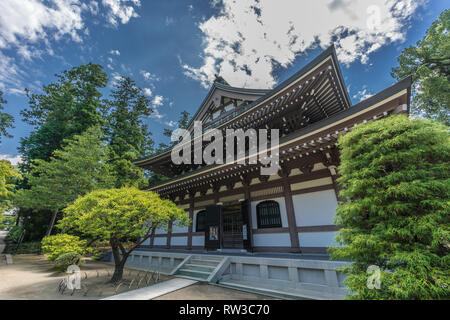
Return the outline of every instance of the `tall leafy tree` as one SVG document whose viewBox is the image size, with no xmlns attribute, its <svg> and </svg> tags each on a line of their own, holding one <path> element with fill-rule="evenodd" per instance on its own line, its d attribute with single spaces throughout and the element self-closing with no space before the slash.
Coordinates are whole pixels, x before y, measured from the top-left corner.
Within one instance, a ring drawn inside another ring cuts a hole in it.
<svg viewBox="0 0 450 320">
<path fill-rule="evenodd" d="M 13 192 L 15 186 L 14 182 L 23 178 L 14 168 L 9 161 L 5 160 L 0 160 L 0 214 L 9 207 L 9 200 Z"/>
<path fill-rule="evenodd" d="M 438 19 L 431 26 L 422 40 L 417 42 L 416 46 L 411 46 L 403 50 L 402 54 L 398 57 L 399 66 L 393 69 L 391 74 L 394 78 L 399 79 L 412 75 L 413 79 L 413 111 L 417 114 L 441 121 L 449 125 L 450 123 L 450 14 L 450 9 L 443 12 Z"/>
<path fill-rule="evenodd" d="M 76 201 L 65 209 L 65 216 L 60 222 L 58 226 L 66 232 L 76 232 L 88 237 L 108 241 L 111 247 L 115 263 L 115 270 L 111 282 L 121 281 L 125 264 L 132 251 L 153 235 L 158 228 L 167 228 L 169 221 L 175 221 L 177 225 L 187 226 L 190 220 L 186 212 L 177 207 L 172 201 L 161 199 L 158 194 L 133 188 L 122 188 L 120 189 L 100 190 L 92 192 Z M 134 242 L 132 246 L 126 247 L 127 242 Z"/>
<path fill-rule="evenodd" d="M 105 100 L 105 105 L 109 111 L 105 118 L 105 133 L 109 142 L 110 150 L 111 165 L 116 177 L 115 186 L 120 187 L 127 185 L 135 185 L 141 187 L 147 183 L 144 178 L 142 170 L 134 165 L 132 161 L 149 153 L 153 152 L 153 141 L 148 127 L 143 121 L 145 117 L 149 117 L 153 111 L 147 98 L 143 95 L 142 90 L 137 87 L 134 81 L 126 77 L 119 80 L 112 91 L 110 100 Z"/>
<path fill-rule="evenodd" d="M 331 248 L 330 253 L 333 258 L 345 259 L 354 262 L 344 271 L 349 274 L 346 283 L 353 294 L 349 297 L 359 299 L 450 299 L 448 285 L 450 281 L 450 166 L 450 137 L 448 127 L 429 120 L 410 120 L 405 116 L 392 116 L 388 118 L 359 125 L 351 132 L 340 138 L 341 164 L 338 170 L 341 176 L 338 180 L 342 187 L 340 195 L 345 201 L 339 204 L 336 214 L 336 224 L 341 227 L 337 239 L 342 246 Z M 379 288 L 373 281 L 379 276 Z M 378 267 L 379 273 L 372 274 Z"/>
<path fill-rule="evenodd" d="M 91 127 L 102 124 L 102 111 L 104 107 L 101 100 L 102 95 L 100 89 L 105 87 L 107 83 L 107 77 L 100 65 L 91 63 L 67 70 L 56 76 L 58 80 L 55 82 L 43 87 L 44 94 L 32 94 L 27 90 L 29 101 L 29 107 L 21 112 L 25 122 L 33 125 L 35 129 L 28 137 L 21 140 L 19 151 L 24 159 L 25 167 L 29 166 L 32 160 L 36 159 L 49 160 L 55 150 L 62 149 L 64 139 L 71 139 L 75 134 L 80 134 Z"/>
<path fill-rule="evenodd" d="M 112 186 L 112 179 L 108 163 L 108 148 L 102 140 L 102 133 L 98 126 L 87 129 L 83 134 L 74 136 L 74 140 L 65 140 L 66 144 L 62 150 L 56 150 L 50 160 L 46 161 L 39 159 L 34 160 L 31 167 L 31 171 L 28 175 L 30 189 L 21 189 L 16 193 L 14 201 L 18 207 L 26 209 L 47 211 L 51 212 L 51 217 L 46 234 L 47 236 L 51 234 L 57 215 L 60 211 L 79 197 L 93 190 L 101 188 L 106 188 Z"/>
<path fill-rule="evenodd" d="M 1 136 L 10 137 L 12 136 L 8 133 L 7 129 L 12 128 L 13 128 L 14 119 L 11 115 L 7 114 L 9 113 L 1 112 L 4 108 L 5 107 L 1 104 L 6 104 L 7 102 L 3 97 L 3 93 L 4 92 L 0 91 L 0 143 L 1 141 Z"/>
</svg>

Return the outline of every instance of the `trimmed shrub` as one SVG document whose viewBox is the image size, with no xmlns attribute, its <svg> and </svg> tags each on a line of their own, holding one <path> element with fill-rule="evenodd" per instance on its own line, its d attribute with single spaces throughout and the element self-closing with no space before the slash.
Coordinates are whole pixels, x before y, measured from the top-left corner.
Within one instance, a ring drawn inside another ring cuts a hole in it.
<svg viewBox="0 0 450 320">
<path fill-rule="evenodd" d="M 69 252 L 67 253 L 62 254 L 57 258 L 55 259 L 54 263 L 54 267 L 57 271 L 64 272 L 66 271 L 69 266 L 74 265 L 81 266 L 82 262 L 81 258 L 83 257 L 78 253 L 76 252 Z"/>
<path fill-rule="evenodd" d="M 349 289 L 355 293 L 348 298 L 364 299 L 450 299 L 450 252 L 450 141 L 449 128 L 428 120 L 411 120 L 404 116 L 392 116 L 387 118 L 359 125 L 349 133 L 340 138 L 341 164 L 338 171 L 341 176 L 338 180 L 342 187 L 340 194 L 344 201 L 339 204 L 336 214 L 336 224 L 341 228 L 336 239 L 343 247 L 334 247 L 329 250 L 332 258 L 350 260 L 355 263 L 343 270 L 348 274 L 346 282 Z M 374 287 L 372 282 L 379 275 L 380 285 L 379 289 Z M 378 267 L 380 272 L 374 275 L 372 266 Z"/>
<path fill-rule="evenodd" d="M 76 253 L 82 256 L 87 252 L 86 244 L 86 240 L 80 240 L 80 238 L 76 236 L 65 234 L 58 234 L 53 236 L 45 237 L 42 241 L 42 253 L 46 255 L 47 259 L 50 261 L 54 261 L 61 255 L 67 253 Z"/>
</svg>

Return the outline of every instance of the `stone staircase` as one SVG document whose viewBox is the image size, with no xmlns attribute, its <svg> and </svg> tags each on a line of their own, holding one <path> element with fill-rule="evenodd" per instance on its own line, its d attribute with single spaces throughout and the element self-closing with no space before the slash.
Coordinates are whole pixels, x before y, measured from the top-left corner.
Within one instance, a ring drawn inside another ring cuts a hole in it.
<svg viewBox="0 0 450 320">
<path fill-rule="evenodd" d="M 215 256 L 209 256 L 201 255 L 197 256 L 193 255 L 186 258 L 171 274 L 178 277 L 186 278 L 199 281 L 208 282 L 214 281 L 214 275 L 219 272 L 225 261 L 227 257 Z"/>
</svg>

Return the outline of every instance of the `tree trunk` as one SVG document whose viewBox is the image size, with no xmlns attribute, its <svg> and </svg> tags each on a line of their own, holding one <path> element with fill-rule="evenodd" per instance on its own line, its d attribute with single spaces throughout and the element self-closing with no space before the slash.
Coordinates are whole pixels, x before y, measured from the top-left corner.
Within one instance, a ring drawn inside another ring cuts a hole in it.
<svg viewBox="0 0 450 320">
<path fill-rule="evenodd" d="M 47 230 L 46 235 L 47 237 L 50 236 L 56 220 L 57 215 L 57 211 L 54 211 L 52 215 L 50 223 Z"/>
<path fill-rule="evenodd" d="M 110 282 L 115 283 L 121 281 L 123 276 L 123 271 L 126 261 L 128 257 L 128 253 L 121 256 L 118 242 L 111 238 L 110 243 L 112 250 L 113 258 L 114 256 L 115 268 L 114 273 L 110 281 Z"/>
<path fill-rule="evenodd" d="M 115 268 L 114 273 L 110 281 L 110 282 L 115 283 L 116 283 L 122 280 L 124 267 L 126 259 L 126 258 L 121 261 L 120 262 L 115 264 Z"/>
</svg>

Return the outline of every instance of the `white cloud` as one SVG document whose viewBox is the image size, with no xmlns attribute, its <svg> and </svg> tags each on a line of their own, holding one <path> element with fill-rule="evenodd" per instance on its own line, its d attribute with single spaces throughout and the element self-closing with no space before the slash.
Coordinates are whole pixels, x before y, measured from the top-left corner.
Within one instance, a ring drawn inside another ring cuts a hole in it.
<svg viewBox="0 0 450 320">
<path fill-rule="evenodd" d="M 43 54 L 56 55 L 52 47 L 54 42 L 64 39 L 82 43 L 83 37 L 89 35 L 89 31 L 85 26 L 86 14 L 97 15 L 101 12 L 106 12 L 109 22 L 116 26 L 119 22 L 126 23 L 133 17 L 137 17 L 136 8 L 140 6 L 140 0 L 102 0 L 103 10 L 99 10 L 99 1 L 63 0 L 0 0 L 0 87 L 3 91 L 23 89 L 23 82 L 29 72 L 29 65 L 24 64 L 23 61 L 28 62 L 36 58 L 43 59 Z M 5 55 L 5 49 L 13 49 L 23 59 L 16 59 Z M 39 47 L 41 44 L 44 48 Z"/>
<path fill-rule="evenodd" d="M 14 156 L 7 154 L 0 154 L 0 160 L 6 160 L 10 162 L 13 166 L 17 165 L 22 161 L 22 157 L 20 155 Z"/>
<path fill-rule="evenodd" d="M 364 85 L 363 90 L 358 91 L 354 96 L 353 94 L 353 99 L 354 99 L 360 102 L 369 98 L 374 95 L 370 93 L 369 93 L 367 89 Z"/>
<path fill-rule="evenodd" d="M 111 84 L 113 87 L 117 86 L 119 81 L 123 79 L 123 77 L 119 74 L 117 72 L 113 72 L 111 75 Z"/>
<path fill-rule="evenodd" d="M 149 88 L 144 88 L 143 90 L 143 94 L 148 97 L 151 97 L 153 93 L 151 89 Z"/>
<path fill-rule="evenodd" d="M 175 23 L 175 19 L 172 17 L 166 17 L 165 20 L 165 25 L 168 26 L 169 26 Z"/>
<path fill-rule="evenodd" d="M 159 107 L 163 105 L 163 103 L 164 97 L 160 95 L 156 95 L 152 101 L 152 105 L 155 107 Z"/>
<path fill-rule="evenodd" d="M 111 50 L 109 53 L 112 55 L 120 56 L 120 51 L 118 50 Z"/>
<path fill-rule="evenodd" d="M 165 126 L 166 125 L 170 127 L 174 127 L 178 124 L 176 122 L 171 120 L 172 121 L 165 122 Z"/>
<path fill-rule="evenodd" d="M 85 27 L 81 15 L 83 9 L 79 4 L 79 0 L 66 0 L 52 1 L 49 5 L 37 0 L 23 0 L 19 1 L 13 0 L 2 0 L 0 3 L 0 48 L 3 48 L 28 42 L 33 43 L 48 37 L 48 32 L 51 31 L 53 38 L 58 39 L 67 35 L 74 41 L 80 42 L 81 38 L 77 32 Z"/>
<path fill-rule="evenodd" d="M 232 85 L 260 88 L 273 87 L 276 81 L 272 75 L 275 63 L 285 68 L 293 62 L 297 55 L 318 46 L 325 48 L 334 43 L 341 63 L 348 64 L 357 61 L 367 64 L 370 54 L 383 46 L 396 41 L 404 41 L 406 32 L 406 24 L 418 7 L 424 4 L 427 0 L 374 0 L 370 2 L 355 0 L 321 0 L 309 1 L 287 0 L 282 2 L 270 0 L 214 0 L 212 5 L 222 4 L 219 14 L 200 23 L 199 27 L 204 36 L 203 64 L 198 68 L 181 63 L 186 75 L 201 82 L 204 87 L 209 87 L 218 73 Z"/>
<path fill-rule="evenodd" d="M 110 23 L 116 26 L 119 24 L 119 19 L 123 25 L 129 22 L 131 18 L 139 17 L 135 7 L 140 7 L 140 0 L 102 0 L 102 4 L 110 9 L 110 11 L 107 16 Z"/>
<path fill-rule="evenodd" d="M 155 81 L 160 81 L 160 78 L 156 76 L 156 75 L 144 70 L 141 70 L 140 73 L 144 78 L 145 80 L 154 82 Z"/>
<path fill-rule="evenodd" d="M 165 117 L 167 115 L 160 113 L 159 108 L 164 105 L 164 97 L 160 95 L 156 95 L 151 102 L 151 105 L 153 109 L 153 113 L 151 114 L 151 118 L 153 118 L 159 120 Z"/>
</svg>

